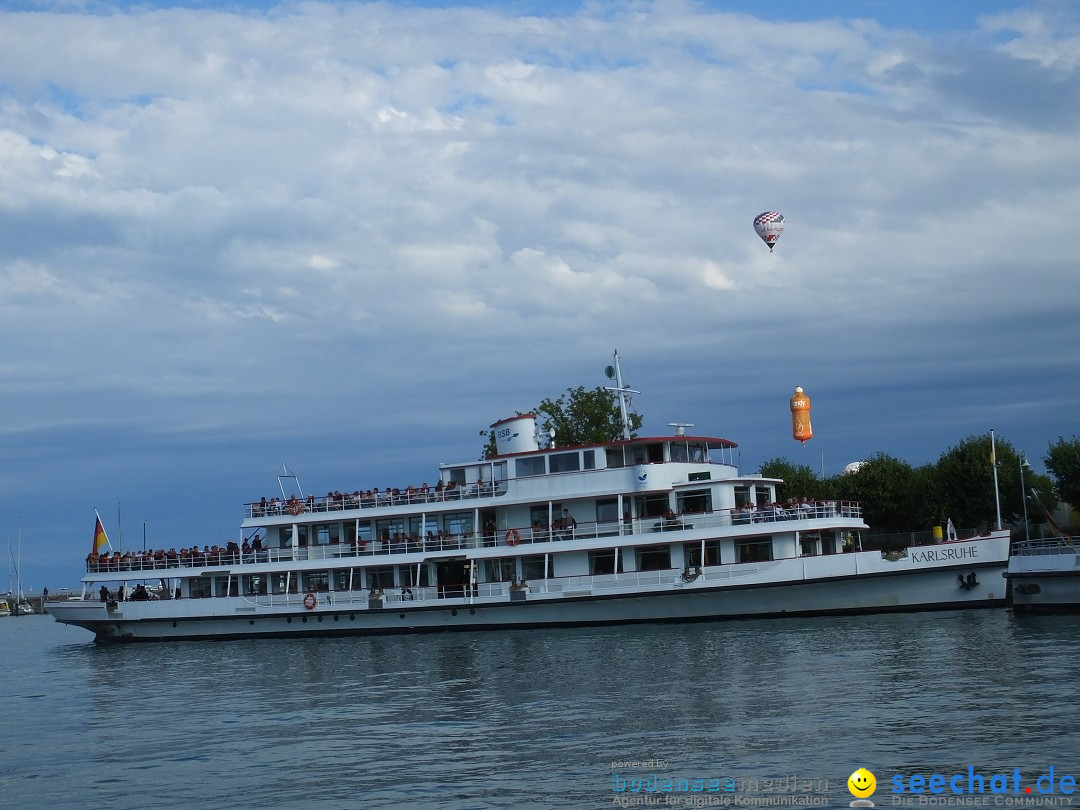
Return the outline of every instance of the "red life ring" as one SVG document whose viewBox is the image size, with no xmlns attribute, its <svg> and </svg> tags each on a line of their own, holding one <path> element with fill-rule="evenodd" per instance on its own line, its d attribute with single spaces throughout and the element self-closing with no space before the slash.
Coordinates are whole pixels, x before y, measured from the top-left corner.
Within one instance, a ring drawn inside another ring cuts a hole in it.
<svg viewBox="0 0 1080 810">
<path fill-rule="evenodd" d="M 521 540 L 520 532 L 516 529 L 511 529 L 506 532 L 505 539 L 507 546 L 515 546 L 519 544 Z"/>
<path fill-rule="evenodd" d="M 303 600 L 303 604 L 306 609 L 311 610 L 315 608 L 317 603 L 316 595 L 312 592 L 307 592 Z"/>
</svg>

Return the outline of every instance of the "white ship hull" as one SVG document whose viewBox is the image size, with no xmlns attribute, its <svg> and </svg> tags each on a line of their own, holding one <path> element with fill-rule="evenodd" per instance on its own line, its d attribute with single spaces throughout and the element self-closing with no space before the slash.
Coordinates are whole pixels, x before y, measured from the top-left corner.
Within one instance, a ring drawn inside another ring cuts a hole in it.
<svg viewBox="0 0 1080 810">
<path fill-rule="evenodd" d="M 873 551 L 704 568 L 697 577 L 675 570 L 546 580 L 515 591 L 506 583 L 484 583 L 473 596 L 442 594 L 435 588 L 386 589 L 382 599 L 372 599 L 369 593 L 318 594 L 313 607 L 305 607 L 304 593 L 274 597 L 159 600 L 117 603 L 112 609 L 103 602 L 49 602 L 49 612 L 59 621 L 85 627 L 102 643 L 196 639 L 348 635 L 709 620 L 985 607 L 1005 604 L 1004 575 L 1008 557 L 1007 532 L 988 537 L 934 546 L 911 547 L 901 554 L 886 555 Z"/>
</svg>

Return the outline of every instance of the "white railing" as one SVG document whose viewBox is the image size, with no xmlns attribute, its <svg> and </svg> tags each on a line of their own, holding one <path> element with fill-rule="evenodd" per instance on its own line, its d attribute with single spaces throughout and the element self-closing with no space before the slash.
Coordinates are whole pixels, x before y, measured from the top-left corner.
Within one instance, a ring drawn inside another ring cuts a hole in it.
<svg viewBox="0 0 1080 810">
<path fill-rule="evenodd" d="M 1030 556 L 1064 554 L 1071 553 L 1075 554 L 1080 553 L 1080 537 L 1058 537 L 1026 540 L 1017 542 L 1012 545 L 1012 554 L 1018 556 Z"/>
<path fill-rule="evenodd" d="M 298 499 L 293 498 L 282 501 L 275 498 L 266 503 L 258 502 L 245 505 L 246 516 L 250 518 L 287 515 L 297 516 L 310 513 L 323 513 L 383 507 L 449 502 L 503 496 L 507 491 L 507 482 L 484 482 L 456 486 L 439 490 L 410 488 L 403 491 L 396 489 L 383 492 L 334 496 L 309 496 Z"/>
<path fill-rule="evenodd" d="M 683 532 L 739 526 L 753 526 L 834 518 L 862 519 L 861 505 L 855 502 L 830 501 L 804 505 L 788 509 L 777 508 L 750 512 L 740 508 L 704 513 L 683 514 L 674 518 L 638 518 L 631 521 L 591 522 L 565 528 L 528 527 L 508 530 L 504 533 L 480 533 L 419 537 L 400 537 L 395 539 L 266 549 L 246 552 L 221 549 L 210 554 L 162 551 L 107 556 L 88 563 L 87 570 L 92 573 L 159 571 L 183 568 L 237 567 L 253 564 L 350 558 L 390 557 L 398 555 L 552 543 L 608 537 L 635 537 L 654 533 Z"/>
</svg>

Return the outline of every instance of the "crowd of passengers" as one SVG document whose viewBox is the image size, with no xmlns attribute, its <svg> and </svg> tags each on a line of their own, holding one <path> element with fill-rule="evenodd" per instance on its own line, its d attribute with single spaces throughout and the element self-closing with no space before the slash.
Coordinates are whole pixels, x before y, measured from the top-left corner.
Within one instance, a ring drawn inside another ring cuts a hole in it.
<svg viewBox="0 0 1080 810">
<path fill-rule="evenodd" d="M 337 491 L 328 492 L 326 496 L 318 497 L 310 495 L 299 499 L 295 494 L 284 500 L 273 497 L 269 499 L 263 496 L 258 503 L 252 504 L 252 515 L 256 517 L 267 515 L 290 514 L 392 505 L 422 503 L 484 496 L 494 494 L 497 486 L 483 480 L 462 486 L 452 481 L 445 484 L 440 480 L 433 488 L 425 482 L 418 487 L 410 485 L 403 489 L 388 487 L 382 490 L 377 487 L 363 491 L 357 490 L 350 494 Z"/>
<path fill-rule="evenodd" d="M 263 548 L 261 538 L 257 536 L 240 544 L 230 540 L 223 546 L 204 546 L 201 550 L 196 546 L 189 548 L 162 550 L 115 552 L 98 554 L 92 553 L 87 556 L 87 572 L 128 571 L 149 570 L 162 568 L 193 567 L 233 564 L 266 560 L 268 555 Z"/>
<path fill-rule="evenodd" d="M 747 504 L 734 510 L 733 520 L 734 524 L 743 524 L 783 520 L 804 519 L 837 515 L 837 504 L 833 502 L 812 502 L 805 498 L 799 500 L 792 498 L 784 503 L 776 502 L 757 504 Z"/>
</svg>

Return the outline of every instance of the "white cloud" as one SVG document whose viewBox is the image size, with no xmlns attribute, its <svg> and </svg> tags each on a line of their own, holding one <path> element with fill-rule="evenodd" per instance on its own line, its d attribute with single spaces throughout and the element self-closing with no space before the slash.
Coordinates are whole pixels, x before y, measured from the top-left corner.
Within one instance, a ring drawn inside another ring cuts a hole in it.
<svg viewBox="0 0 1080 810">
<path fill-rule="evenodd" d="M 16 361 L 0 365 L 8 429 L 47 445 L 62 438 L 72 456 L 103 451 L 92 436 L 137 425 L 141 437 L 179 434 L 212 450 L 226 437 L 249 460 L 281 433 L 334 447 L 377 440 L 390 425 L 418 434 L 429 421 L 473 451 L 475 429 L 573 385 L 590 385 L 615 345 L 636 371 L 647 418 L 689 420 L 776 456 L 773 430 L 728 406 L 800 384 L 861 385 L 867 424 L 844 426 L 871 435 L 890 385 L 921 392 L 949 377 L 979 381 L 962 413 L 972 433 L 986 426 L 978 402 L 1012 395 L 998 386 L 1061 340 L 1060 325 L 1080 304 L 1069 235 L 1080 212 L 1076 165 L 1079 28 L 1075 16 L 1053 7 L 986 15 L 976 28 L 947 35 L 901 31 L 874 20 L 772 21 L 685 3 L 604 4 L 560 17 L 518 16 L 495 9 L 440 9 L 314 2 L 247 11 L 136 8 L 92 15 L 71 9 L 0 15 L 0 332 Z M 1030 386 L 1042 392 L 1013 429 L 1034 432 L 1029 448 L 1070 429 L 1065 408 L 1079 379 L 1067 357 Z M 935 407 L 930 397 L 896 416 L 912 447 L 847 447 L 845 430 L 814 418 L 839 459 L 885 450 L 922 462 L 957 436 L 923 435 L 925 424 L 957 424 L 918 411 Z M 773 207 L 786 213 L 789 227 L 771 256 L 750 228 L 753 215 Z M 85 451 L 65 431 L 87 425 Z"/>
</svg>

